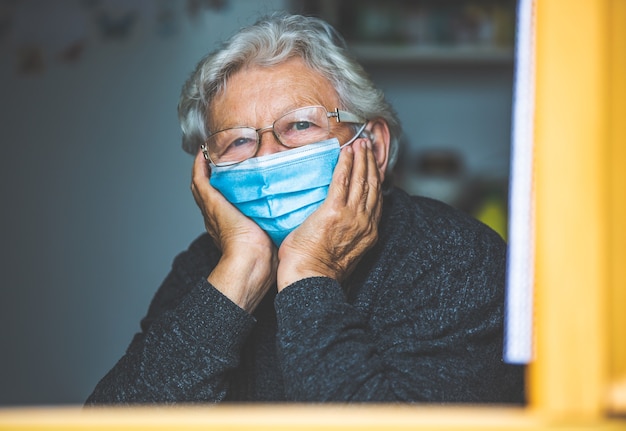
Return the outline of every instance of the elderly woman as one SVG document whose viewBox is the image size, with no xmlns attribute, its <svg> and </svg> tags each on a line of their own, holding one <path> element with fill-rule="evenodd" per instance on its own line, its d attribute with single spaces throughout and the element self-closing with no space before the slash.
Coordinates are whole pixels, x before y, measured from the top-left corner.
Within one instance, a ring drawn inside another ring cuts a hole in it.
<svg viewBox="0 0 626 431">
<path fill-rule="evenodd" d="M 175 259 L 170 273 L 163 282 L 125 355 L 99 383 L 86 404 L 246 401 L 427 402 L 523 402 L 522 370 L 501 361 L 506 247 L 497 234 L 475 220 L 439 202 L 407 195 L 391 185 L 390 174 L 398 152 L 399 124 L 391 107 L 347 51 L 341 37 L 327 23 L 315 18 L 278 14 L 264 19 L 234 35 L 222 48 L 202 60 L 184 87 L 179 105 L 184 149 L 194 155 L 192 191 L 208 230 Z"/>
</svg>

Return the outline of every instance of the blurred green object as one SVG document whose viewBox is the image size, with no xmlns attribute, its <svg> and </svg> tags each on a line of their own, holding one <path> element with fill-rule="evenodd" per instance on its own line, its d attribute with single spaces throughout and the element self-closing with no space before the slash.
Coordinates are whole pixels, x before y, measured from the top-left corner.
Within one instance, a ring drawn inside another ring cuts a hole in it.
<svg viewBox="0 0 626 431">
<path fill-rule="evenodd" d="M 494 193 L 491 192 L 481 207 L 479 207 L 475 215 L 477 219 L 489 226 L 501 236 L 506 242 L 507 238 L 507 231 L 508 227 L 507 218 L 507 214 L 505 202 Z"/>
</svg>

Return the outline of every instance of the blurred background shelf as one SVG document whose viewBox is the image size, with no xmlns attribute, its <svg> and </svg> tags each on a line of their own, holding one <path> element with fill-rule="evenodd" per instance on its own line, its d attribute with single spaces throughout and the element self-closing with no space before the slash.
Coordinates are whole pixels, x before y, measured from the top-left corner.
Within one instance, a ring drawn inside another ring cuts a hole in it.
<svg viewBox="0 0 626 431">
<path fill-rule="evenodd" d="M 508 63 L 513 61 L 516 1 L 512 0 L 416 0 L 409 2 L 397 0 L 378 1 L 368 0 L 292 0 L 292 9 L 297 12 L 322 17 L 337 27 L 359 59 L 368 62 L 386 61 L 403 62 L 447 62 Z"/>
<path fill-rule="evenodd" d="M 512 64 L 514 60 L 514 51 L 512 47 L 450 46 L 433 45 L 395 46 L 387 44 L 361 43 L 351 43 L 351 49 L 360 61 L 366 63 L 388 62 L 408 64 L 433 63 L 478 64 Z"/>
</svg>

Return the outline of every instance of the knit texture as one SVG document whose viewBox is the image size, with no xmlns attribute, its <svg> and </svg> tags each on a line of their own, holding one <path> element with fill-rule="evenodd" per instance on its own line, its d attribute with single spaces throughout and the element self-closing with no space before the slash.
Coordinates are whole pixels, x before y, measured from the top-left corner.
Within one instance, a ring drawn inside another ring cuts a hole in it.
<svg viewBox="0 0 626 431">
<path fill-rule="evenodd" d="M 498 235 L 480 222 L 438 201 L 409 196 L 397 188 L 385 198 L 378 243 L 364 257 L 351 277 L 343 285 L 324 277 L 302 279 L 277 294 L 272 289 L 251 316 L 212 287 L 205 279 L 221 257 L 206 233 L 175 259 L 170 273 L 157 292 L 141 325 L 142 331 L 134 337 L 124 356 L 98 384 L 86 404 L 170 403 L 235 401 L 386 402 L 522 403 L 524 399 L 523 368 L 502 362 L 504 289 L 507 247 Z"/>
</svg>

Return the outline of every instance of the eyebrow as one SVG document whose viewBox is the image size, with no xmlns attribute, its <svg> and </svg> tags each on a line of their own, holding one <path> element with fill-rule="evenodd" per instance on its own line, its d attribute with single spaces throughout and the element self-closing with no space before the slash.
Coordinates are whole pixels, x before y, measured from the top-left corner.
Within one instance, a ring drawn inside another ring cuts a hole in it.
<svg viewBox="0 0 626 431">
<path fill-rule="evenodd" d="M 301 108 L 312 106 L 322 106 L 328 113 L 328 108 L 316 98 L 316 101 L 295 103 L 295 102 L 290 104 L 278 114 L 272 115 L 272 122 L 269 124 L 265 124 L 258 127 L 260 128 L 266 127 L 270 125 L 279 118 L 291 111 Z M 254 125 L 238 123 L 231 124 L 230 126 L 227 122 L 226 125 L 221 127 L 217 127 L 214 129 L 208 129 L 210 134 L 229 129 L 241 127 L 247 127 L 257 129 Z"/>
</svg>

